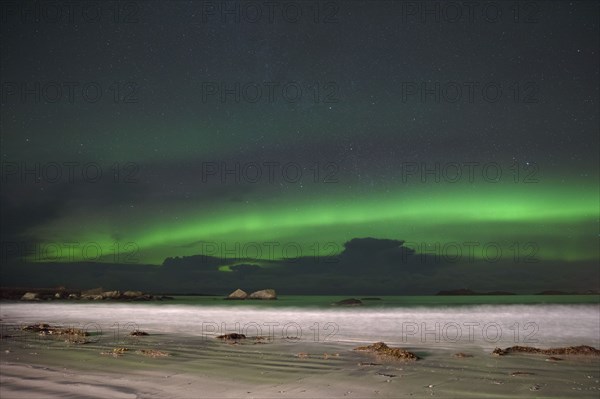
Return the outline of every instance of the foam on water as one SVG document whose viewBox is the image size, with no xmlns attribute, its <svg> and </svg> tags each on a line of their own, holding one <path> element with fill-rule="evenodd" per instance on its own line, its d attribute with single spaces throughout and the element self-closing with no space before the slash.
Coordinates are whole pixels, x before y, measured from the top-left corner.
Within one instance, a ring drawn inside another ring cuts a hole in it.
<svg viewBox="0 0 600 399">
<path fill-rule="evenodd" d="M 232 332 L 320 342 L 365 342 L 384 341 L 391 344 L 415 347 L 438 347 L 442 348 L 477 347 L 487 351 L 491 348 L 518 345 L 549 347 L 580 345 L 600 346 L 600 312 L 598 304 L 565 305 L 549 304 L 525 305 L 494 305 L 392 308 L 344 308 L 326 309 L 304 308 L 271 308 L 248 306 L 204 306 L 109 303 L 7 303 L 2 305 L 0 313 L 3 323 L 13 324 L 43 322 L 77 326 L 105 334 L 123 333 L 136 328 L 154 333 L 177 334 L 188 336 L 211 336 Z"/>
</svg>

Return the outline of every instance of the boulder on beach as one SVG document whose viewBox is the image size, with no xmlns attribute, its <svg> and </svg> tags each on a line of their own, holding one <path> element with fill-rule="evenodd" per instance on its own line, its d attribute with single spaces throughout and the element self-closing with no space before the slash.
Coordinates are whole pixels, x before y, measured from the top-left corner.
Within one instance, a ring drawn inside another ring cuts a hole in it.
<svg viewBox="0 0 600 399">
<path fill-rule="evenodd" d="M 143 296 L 143 292 L 139 291 L 124 291 L 122 295 L 123 297 L 132 299 L 133 298 L 137 298 Z"/>
<path fill-rule="evenodd" d="M 535 347 L 523 346 L 514 346 L 503 349 L 501 348 L 495 348 L 492 353 L 493 355 L 502 356 L 512 353 L 525 353 L 549 355 L 583 355 L 600 356 L 600 349 L 585 345 L 579 346 L 564 347 L 544 349 Z"/>
<path fill-rule="evenodd" d="M 244 291 L 240 289 L 236 289 L 235 291 L 228 295 L 226 299 L 231 299 L 242 300 L 247 298 L 248 296 L 248 294 Z"/>
<path fill-rule="evenodd" d="M 103 291 L 102 287 L 98 287 L 93 289 L 85 290 L 81 292 L 81 296 L 90 296 L 101 295 Z"/>
<path fill-rule="evenodd" d="M 104 299 L 117 299 L 121 296 L 121 292 L 119 291 L 106 291 L 101 294 Z"/>
<path fill-rule="evenodd" d="M 96 295 L 82 295 L 81 298 L 87 300 L 95 300 L 97 301 L 102 300 L 104 299 L 102 295 L 100 294 Z"/>
<path fill-rule="evenodd" d="M 149 334 L 147 332 L 139 330 L 135 330 L 131 332 L 128 334 L 131 336 L 148 336 Z"/>
<path fill-rule="evenodd" d="M 333 303 L 333 305 L 342 306 L 360 306 L 364 303 L 361 300 L 353 298 L 348 298 L 350 299 L 346 299 Z"/>
<path fill-rule="evenodd" d="M 248 296 L 248 299 L 266 299 L 270 300 L 273 299 L 277 299 L 276 293 L 274 289 L 265 289 L 263 290 L 255 291 Z"/>
<path fill-rule="evenodd" d="M 21 298 L 21 300 L 26 301 L 38 301 L 40 300 L 40 296 L 38 293 L 32 292 L 26 292 Z"/>
<path fill-rule="evenodd" d="M 363 346 L 355 348 L 354 350 L 359 351 L 366 351 L 374 353 L 381 356 L 385 356 L 401 360 L 417 360 L 420 358 L 413 353 L 399 348 L 393 348 L 389 347 L 383 342 L 377 342 L 367 346 Z"/>
<path fill-rule="evenodd" d="M 217 339 L 226 340 L 230 341 L 231 340 L 236 341 L 242 339 L 246 339 L 246 337 L 244 334 L 236 333 L 228 333 L 230 334 L 226 334 L 218 336 L 217 335 Z"/>
</svg>

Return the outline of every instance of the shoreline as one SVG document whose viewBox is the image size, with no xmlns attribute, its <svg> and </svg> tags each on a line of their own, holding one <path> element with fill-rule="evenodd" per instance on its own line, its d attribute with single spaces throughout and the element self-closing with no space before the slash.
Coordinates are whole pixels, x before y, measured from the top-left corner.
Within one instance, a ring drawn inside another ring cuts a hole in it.
<svg viewBox="0 0 600 399">
<path fill-rule="evenodd" d="M 528 345 L 542 348 L 590 344 L 598 348 L 595 326 L 598 318 L 597 304 L 571 305 L 505 305 L 399 308 L 301 308 L 222 306 L 226 301 L 217 306 L 191 306 L 172 302 L 168 304 L 103 302 L 77 303 L 53 302 L 45 304 L 16 302 L 1 307 L 0 372 L 0 398 L 59 397 L 106 398 L 196 398 L 200 396 L 216 398 L 303 398 L 326 397 L 340 398 L 465 397 L 536 397 L 559 398 L 573 396 L 595 398 L 600 390 L 600 357 L 595 356 L 507 352 L 505 356 L 493 356 L 494 348 Z M 497 323 L 503 330 L 503 340 L 464 339 L 453 342 L 449 329 L 440 336 L 432 335 L 431 327 L 444 320 L 451 326 L 463 325 L 472 320 Z M 420 360 L 403 361 L 353 349 L 379 341 L 415 354 Z M 414 328 L 416 321 L 429 323 L 423 335 L 416 334 L 408 339 L 401 335 L 402 322 Z M 532 331 L 525 324 L 529 319 L 539 322 L 538 344 L 523 344 L 523 339 Z M 218 340 L 217 335 L 236 332 L 238 321 L 247 339 Z M 71 340 L 63 331 L 72 328 L 84 328 L 83 339 Z M 272 338 L 256 326 L 273 326 L 278 321 L 279 326 Z M 46 322 L 51 326 L 24 330 L 21 326 Z M 513 338 L 515 321 L 520 326 L 518 343 Z M 302 332 L 283 327 L 294 324 L 302 328 Z M 143 331 L 149 334 L 130 334 L 136 331 Z M 260 335 L 268 339 L 254 339 Z"/>
<path fill-rule="evenodd" d="M 134 289 L 126 290 L 107 290 L 100 287 L 89 289 L 80 289 L 60 287 L 0 287 L 0 301 L 23 301 L 37 302 L 60 301 L 106 301 L 125 302 L 148 301 L 162 301 L 171 300 L 178 297 L 218 298 L 226 300 L 234 300 L 241 301 L 250 299 L 257 300 L 277 299 L 274 289 L 272 298 L 250 297 L 231 297 L 235 293 L 224 294 L 151 292 Z M 443 298 L 454 297 L 462 298 L 467 297 L 473 298 L 486 297 L 520 297 L 527 296 L 550 297 L 572 297 L 595 296 L 600 299 L 600 292 L 596 291 L 578 292 L 572 292 L 549 290 L 532 293 L 517 293 L 505 291 L 499 291 L 479 292 L 466 289 L 443 290 L 436 293 L 413 295 L 380 295 L 336 294 L 332 295 L 310 294 L 288 295 L 285 296 L 328 297 L 335 297 L 344 300 L 379 300 L 383 297 L 439 297 Z"/>
<path fill-rule="evenodd" d="M 576 394 L 580 397 L 595 397 L 600 387 L 597 372 L 600 361 L 578 356 L 563 360 L 561 364 L 544 362 L 539 357 L 517 356 L 505 359 L 492 358 L 489 354 L 472 354 L 470 358 L 463 359 L 431 353 L 418 362 L 382 361 L 375 357 L 342 352 L 340 359 L 315 359 L 289 356 L 275 363 L 276 351 L 238 351 L 228 359 L 220 353 L 194 361 L 178 358 L 183 364 L 163 359 L 132 360 L 104 357 L 92 361 L 86 356 L 60 357 L 51 361 L 38 351 L 35 363 L 23 358 L 19 360 L 3 360 L 0 364 L 0 395 L 3 399 L 40 397 L 127 398 L 195 398 L 200 397 L 223 398 L 274 398 L 278 397 L 305 398 L 323 397 L 332 398 L 390 398 L 435 396 L 443 398 L 462 397 L 532 397 L 564 397 Z M 302 345 L 295 348 L 311 351 L 311 345 Z M 14 357 L 19 356 L 18 352 L 10 352 Z M 312 352 L 317 352 L 313 345 Z"/>
<path fill-rule="evenodd" d="M 152 337 L 152 344 L 139 339 L 137 346 L 154 346 L 170 352 L 170 357 L 145 357 L 134 351 L 122 357 L 102 356 L 95 346 L 64 346 L 62 342 L 51 341 L 50 345 L 9 344 L 9 340 L 2 340 L 2 360 L 0 364 L 0 395 L 3 399 L 40 397 L 123 398 L 148 398 L 155 397 L 188 398 L 206 397 L 217 398 L 272 398 L 279 397 L 302 398 L 324 397 L 345 398 L 351 397 L 362 398 L 369 397 L 386 398 L 435 396 L 440 397 L 479 397 L 494 396 L 531 397 L 534 391 L 537 397 L 566 397 L 577 391 L 579 397 L 595 397 L 600 389 L 600 377 L 597 372 L 600 361 L 597 357 L 567 356 L 559 362 L 549 362 L 542 356 L 518 354 L 500 358 L 476 348 L 463 349 L 467 357 L 455 357 L 453 351 L 423 347 L 410 348 L 423 358 L 417 361 L 398 361 L 351 350 L 355 345 L 323 344 L 311 342 L 230 345 L 214 339 L 201 344 L 184 345 L 187 338 L 167 334 Z M 324 357 L 324 351 L 332 354 Z"/>
</svg>

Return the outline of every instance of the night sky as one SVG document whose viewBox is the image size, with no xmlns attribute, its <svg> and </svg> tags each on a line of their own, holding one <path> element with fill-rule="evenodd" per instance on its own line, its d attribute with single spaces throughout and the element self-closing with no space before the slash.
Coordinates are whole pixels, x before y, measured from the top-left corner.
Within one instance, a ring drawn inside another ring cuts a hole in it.
<svg viewBox="0 0 600 399">
<path fill-rule="evenodd" d="M 2 284 L 121 286 L 143 281 L 143 288 L 210 292 L 231 291 L 241 285 L 271 285 L 292 292 L 362 292 L 419 293 L 462 287 L 527 291 L 536 289 L 599 290 L 599 229 L 599 2 L 475 2 L 473 8 L 462 2 L 343 1 L 238 2 L 196 1 L 66 2 L 3 2 L 0 15 Z M 50 269 L 52 280 L 38 281 Z M 321 289 L 306 290 L 304 283 Z"/>
</svg>

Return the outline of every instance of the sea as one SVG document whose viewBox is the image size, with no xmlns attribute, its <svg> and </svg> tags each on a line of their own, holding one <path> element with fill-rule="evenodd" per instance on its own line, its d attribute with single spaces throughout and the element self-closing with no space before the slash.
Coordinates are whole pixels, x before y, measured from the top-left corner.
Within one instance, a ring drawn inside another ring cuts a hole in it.
<svg viewBox="0 0 600 399">
<path fill-rule="evenodd" d="M 45 322 L 81 328 L 98 337 L 118 337 L 134 330 L 207 338 L 232 333 L 295 341 L 365 343 L 382 341 L 394 345 L 459 349 L 464 346 L 486 349 L 519 345 L 546 347 L 585 345 L 600 347 L 600 295 L 515 295 L 487 296 L 400 296 L 354 297 L 362 301 L 362 306 L 342 306 L 335 303 L 350 297 L 330 296 L 282 296 L 275 300 L 225 300 L 221 297 L 205 296 L 180 296 L 170 300 L 146 302 L 109 302 L 55 301 L 44 303 L 6 302 L 0 303 L 0 318 L 5 329 L 28 324 Z"/>
</svg>

